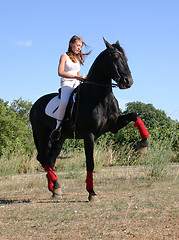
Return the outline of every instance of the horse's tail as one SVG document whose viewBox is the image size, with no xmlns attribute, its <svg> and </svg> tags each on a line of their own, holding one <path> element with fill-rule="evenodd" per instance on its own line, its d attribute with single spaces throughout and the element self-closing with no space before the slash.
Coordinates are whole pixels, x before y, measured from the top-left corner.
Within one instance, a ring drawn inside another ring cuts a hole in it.
<svg viewBox="0 0 179 240">
<path fill-rule="evenodd" d="M 34 126 L 35 128 L 34 123 L 34 105 L 33 105 L 30 111 L 30 116 L 29 114 L 30 122 L 32 127 L 32 131 L 35 145 L 38 151 L 39 148 L 39 145 L 37 137 L 35 133 Z"/>
</svg>

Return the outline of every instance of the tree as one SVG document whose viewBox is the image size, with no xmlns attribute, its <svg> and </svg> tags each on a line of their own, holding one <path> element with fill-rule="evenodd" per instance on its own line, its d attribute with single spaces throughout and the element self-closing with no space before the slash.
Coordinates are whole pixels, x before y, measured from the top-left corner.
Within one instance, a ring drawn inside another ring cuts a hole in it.
<svg viewBox="0 0 179 240">
<path fill-rule="evenodd" d="M 9 105 L 9 102 L 4 102 L 1 98 L 0 101 L 0 156 L 4 153 L 10 154 L 14 151 L 19 150 L 21 149 L 27 153 L 31 153 L 34 148 L 33 144 L 31 143 L 33 142 L 32 138 L 32 134 L 29 122 L 29 118 L 28 116 L 31 103 L 29 103 L 25 102 L 20 99 L 16 101 L 14 101 L 12 105 Z"/>
<path fill-rule="evenodd" d="M 28 125 L 29 125 L 29 116 L 30 110 L 32 106 L 32 102 L 27 102 L 29 101 L 22 100 L 22 98 L 20 98 L 18 99 L 13 101 L 10 105 L 10 110 L 11 110 L 16 113 L 17 118 L 23 121 Z"/>
</svg>

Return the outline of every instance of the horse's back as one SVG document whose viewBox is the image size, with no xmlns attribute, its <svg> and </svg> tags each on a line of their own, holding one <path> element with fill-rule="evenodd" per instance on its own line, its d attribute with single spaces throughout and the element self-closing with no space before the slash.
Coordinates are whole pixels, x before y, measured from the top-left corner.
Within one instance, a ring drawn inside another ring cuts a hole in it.
<svg viewBox="0 0 179 240">
<path fill-rule="evenodd" d="M 49 93 L 51 94 L 47 94 L 39 98 L 33 105 L 30 112 L 30 119 L 32 126 L 32 127 L 38 123 L 39 123 L 39 124 L 43 122 L 43 120 L 47 115 L 45 113 L 45 108 L 47 104 L 48 104 L 51 99 L 58 95 L 58 93 Z"/>
</svg>

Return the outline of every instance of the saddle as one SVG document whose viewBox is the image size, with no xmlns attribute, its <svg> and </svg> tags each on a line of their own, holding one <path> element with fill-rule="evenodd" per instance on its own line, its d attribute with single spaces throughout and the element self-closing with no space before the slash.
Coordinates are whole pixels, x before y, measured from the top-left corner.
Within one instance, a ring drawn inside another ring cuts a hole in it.
<svg viewBox="0 0 179 240">
<path fill-rule="evenodd" d="M 45 110 L 45 114 L 57 120 L 57 110 L 59 107 L 61 99 L 61 89 L 60 87 L 58 95 L 51 99 L 46 106 Z M 72 102 L 70 112 L 70 116 L 68 117 L 71 117 L 73 112 L 75 102 L 76 102 L 77 89 L 74 89 L 74 90 L 71 95 L 70 99 L 72 99 Z"/>
</svg>

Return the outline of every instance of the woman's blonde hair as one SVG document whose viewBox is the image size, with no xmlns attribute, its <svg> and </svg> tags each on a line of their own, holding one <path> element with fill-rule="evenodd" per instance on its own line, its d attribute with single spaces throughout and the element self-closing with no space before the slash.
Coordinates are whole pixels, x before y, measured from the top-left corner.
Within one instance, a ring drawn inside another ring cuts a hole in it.
<svg viewBox="0 0 179 240">
<path fill-rule="evenodd" d="M 72 50 L 72 46 L 71 48 L 70 43 L 74 43 L 78 40 L 82 42 L 82 47 L 83 45 L 87 48 L 88 47 L 84 42 L 81 37 L 75 35 L 70 39 L 69 44 L 67 55 L 69 56 L 72 61 L 72 62 L 76 63 L 77 60 L 83 65 L 85 57 L 91 53 L 91 51 L 87 53 L 82 53 L 82 52 L 81 50 L 79 54 L 75 54 Z"/>
</svg>

